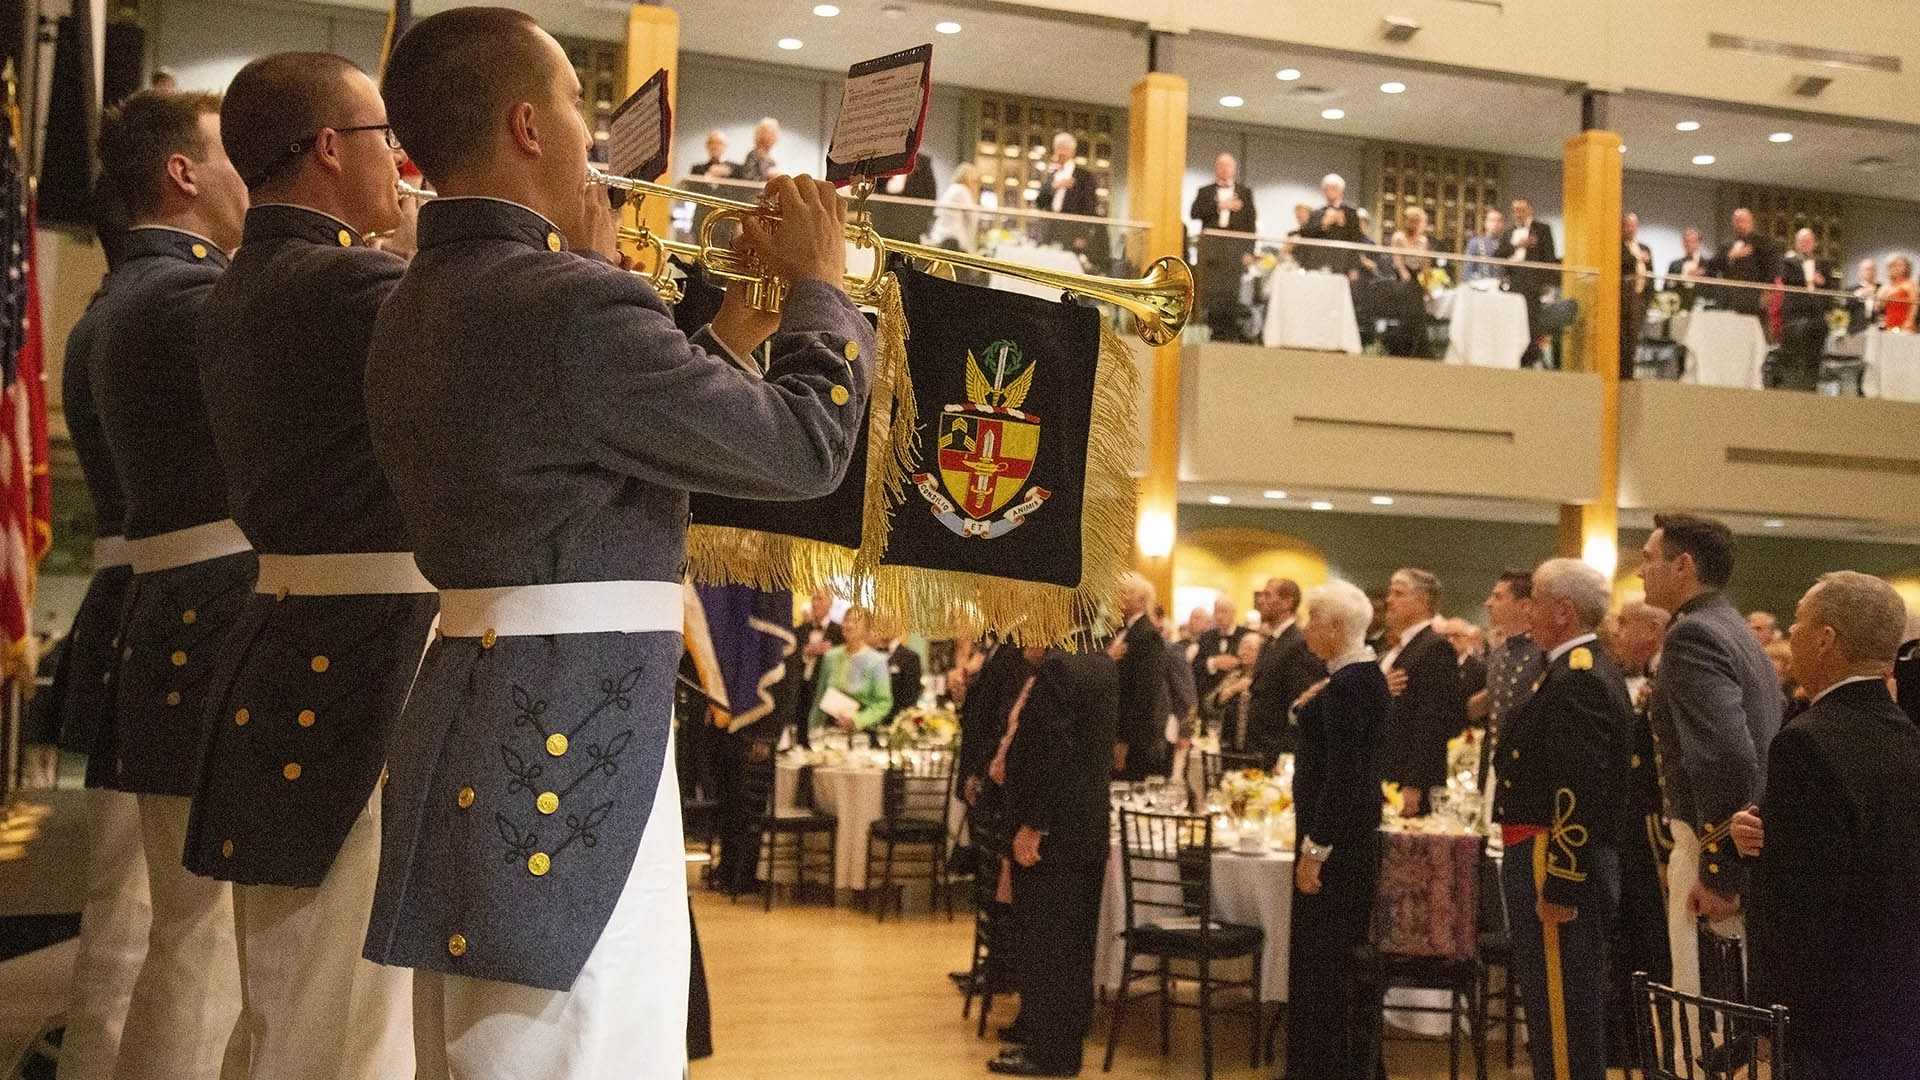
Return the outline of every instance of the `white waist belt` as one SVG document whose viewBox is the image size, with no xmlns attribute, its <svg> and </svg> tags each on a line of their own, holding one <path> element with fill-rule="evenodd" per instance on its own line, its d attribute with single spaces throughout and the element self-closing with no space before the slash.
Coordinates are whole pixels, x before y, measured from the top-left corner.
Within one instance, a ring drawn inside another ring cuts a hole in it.
<svg viewBox="0 0 1920 1080">
<path fill-rule="evenodd" d="M 230 518 L 143 538 L 129 541 L 130 560 L 134 573 L 141 574 L 177 568 L 251 550 L 251 545 L 239 528 Z"/>
<path fill-rule="evenodd" d="M 341 553 L 310 555 L 260 555 L 255 592 L 279 595 L 332 596 L 427 593 L 435 588 L 421 575 L 411 552 L 379 552 L 375 553 Z"/>
<path fill-rule="evenodd" d="M 93 545 L 93 566 L 96 571 L 122 566 L 130 565 L 130 546 L 123 536 L 115 535 L 96 538 Z"/>
<path fill-rule="evenodd" d="M 597 633 L 682 632 L 684 625 L 684 587 L 680 582 L 625 580 L 545 584 L 496 588 L 440 590 L 440 633 L 450 637 L 535 636 Z"/>
</svg>

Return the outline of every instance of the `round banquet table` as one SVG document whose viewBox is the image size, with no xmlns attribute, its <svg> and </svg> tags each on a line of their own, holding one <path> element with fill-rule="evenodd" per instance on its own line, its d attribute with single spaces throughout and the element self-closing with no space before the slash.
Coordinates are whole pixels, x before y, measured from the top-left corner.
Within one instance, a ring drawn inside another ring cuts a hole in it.
<svg viewBox="0 0 1920 1080">
<path fill-rule="evenodd" d="M 1920 334 L 1888 331 L 1876 328 L 1865 333 L 1863 392 L 1865 396 L 1904 401 L 1920 401 Z"/>
<path fill-rule="evenodd" d="M 812 771 L 812 792 L 815 810 L 836 817 L 834 865 L 836 888 L 859 890 L 866 888 L 867 843 L 870 826 L 882 816 L 885 769 L 877 764 L 816 765 Z M 783 761 L 775 766 L 775 813 L 782 816 L 807 813 L 795 804 L 802 763 Z"/>
<path fill-rule="evenodd" d="M 1445 359 L 1448 364 L 1517 369 L 1530 342 L 1524 297 L 1517 293 L 1466 287 L 1448 291 L 1449 302 L 1433 305 L 1449 312 L 1448 346 Z"/>
<path fill-rule="evenodd" d="M 1763 364 L 1769 351 L 1765 334 L 1758 316 L 1725 310 L 1695 309 L 1683 332 L 1676 330 L 1676 339 L 1685 346 L 1691 359 L 1682 381 L 1703 385 L 1763 389 Z"/>
<path fill-rule="evenodd" d="M 1271 275 L 1269 297 L 1262 341 L 1267 346 L 1343 352 L 1356 355 L 1362 350 L 1349 281 L 1345 276 L 1326 272 L 1307 272 L 1280 270 Z"/>
</svg>

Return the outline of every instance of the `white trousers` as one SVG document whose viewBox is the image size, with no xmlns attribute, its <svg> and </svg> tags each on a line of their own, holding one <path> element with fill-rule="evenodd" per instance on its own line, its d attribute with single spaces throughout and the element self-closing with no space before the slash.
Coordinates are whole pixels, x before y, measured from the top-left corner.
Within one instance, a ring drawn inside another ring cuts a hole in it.
<svg viewBox="0 0 1920 1080">
<path fill-rule="evenodd" d="M 219 1075 L 239 1009 L 239 983 L 230 887 L 226 882 L 192 875 L 182 864 L 190 807 L 188 797 L 144 794 L 137 798 L 152 906 L 148 950 L 131 995 L 114 1080 L 211 1080 Z"/>
<path fill-rule="evenodd" d="M 1673 969 L 1673 988 L 1687 994 L 1697 995 L 1701 992 L 1697 920 L 1687 909 L 1687 899 L 1699 877 L 1700 844 L 1697 835 L 1684 821 L 1668 821 L 1674 842 L 1669 865 L 1668 911 L 1670 946 Z M 1710 924 L 1712 929 L 1723 937 L 1744 938 L 1744 913 L 1730 919 Z"/>
<path fill-rule="evenodd" d="M 89 851 L 86 893 L 73 978 L 73 989 L 58 1066 L 58 1080 L 108 1080 L 112 1075 L 135 982 L 146 954 L 151 914 L 146 861 L 142 843 L 137 796 L 96 787 L 85 792 Z"/>
<path fill-rule="evenodd" d="M 253 1080 L 413 1080 L 411 970 L 375 964 L 362 958 L 380 854 L 379 791 L 377 787 L 367 807 L 357 819 L 323 882 L 315 888 L 256 885 L 233 885 L 233 904 L 240 966 L 242 1010 L 238 1038 L 244 1045 L 245 1075 Z"/>
<path fill-rule="evenodd" d="M 570 991 L 561 992 L 423 970 L 414 972 L 415 1040 L 419 1080 L 681 1080 L 687 1070 L 686 1035 L 691 943 L 680 801 L 671 743 L 653 807 L 630 874 L 607 924 Z"/>
</svg>

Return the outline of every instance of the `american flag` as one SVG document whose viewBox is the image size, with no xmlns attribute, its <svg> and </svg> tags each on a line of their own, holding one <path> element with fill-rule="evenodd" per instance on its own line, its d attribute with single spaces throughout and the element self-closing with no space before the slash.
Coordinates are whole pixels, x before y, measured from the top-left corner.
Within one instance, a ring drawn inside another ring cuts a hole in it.
<svg viewBox="0 0 1920 1080">
<path fill-rule="evenodd" d="M 0 390 L 0 647 L 0 675 L 31 677 L 34 663 L 29 644 L 35 568 L 51 541 L 50 485 L 43 363 L 43 340 L 35 257 L 33 193 L 23 165 L 20 116 L 9 79 L 6 145 L 0 157 L 0 255 L 4 255 L 7 276 L 0 292 L 0 368 L 5 384 Z"/>
</svg>

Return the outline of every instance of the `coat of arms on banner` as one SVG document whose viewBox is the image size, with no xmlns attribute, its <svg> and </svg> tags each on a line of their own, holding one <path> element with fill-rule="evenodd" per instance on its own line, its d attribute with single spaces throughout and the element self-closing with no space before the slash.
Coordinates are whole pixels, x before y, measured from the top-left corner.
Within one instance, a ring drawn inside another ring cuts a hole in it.
<svg viewBox="0 0 1920 1080">
<path fill-rule="evenodd" d="M 1041 417 L 1022 408 L 1032 388 L 1039 364 L 1026 358 L 1018 344 L 1002 338 L 987 345 L 978 356 L 970 350 L 966 353 L 965 403 L 945 404 L 940 415 L 936 451 L 938 478 L 931 472 L 914 473 L 913 482 L 939 522 L 962 537 L 991 539 L 1006 535 L 1039 509 L 1052 493 L 1046 488 L 1030 484 L 1042 433 Z"/>
</svg>

